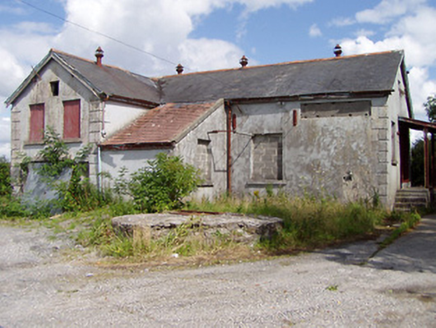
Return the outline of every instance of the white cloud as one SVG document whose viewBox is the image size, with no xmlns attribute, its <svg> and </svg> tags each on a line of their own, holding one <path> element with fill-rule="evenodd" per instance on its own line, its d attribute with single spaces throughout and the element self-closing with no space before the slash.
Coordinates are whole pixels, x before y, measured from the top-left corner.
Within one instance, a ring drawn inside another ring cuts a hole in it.
<svg viewBox="0 0 436 328">
<path fill-rule="evenodd" d="M 352 25 L 356 23 L 356 21 L 350 18 L 339 17 L 332 20 L 329 24 L 331 26 L 336 26 L 341 27 L 348 26 Z"/>
<path fill-rule="evenodd" d="M 36 64 L 47 54 L 50 48 L 55 48 L 93 60 L 95 50 L 99 45 L 105 50 L 104 61 L 144 75 L 153 76 L 175 73 L 175 64 L 180 62 L 187 67 L 198 70 L 238 66 L 240 57 L 245 52 L 234 44 L 222 40 L 200 39 L 192 39 L 190 35 L 197 22 L 217 9 L 229 8 L 237 4 L 242 6 L 241 21 L 247 20 L 251 13 L 267 8 L 287 6 L 293 9 L 315 0 L 153 0 L 121 0 L 115 1 L 93 0 L 57 0 L 64 6 L 66 20 L 76 24 L 66 23 L 59 30 L 47 24 L 33 21 L 33 11 L 18 2 L 13 6 L 0 5 L 0 12 L 7 12 L 13 15 L 20 15 L 21 23 L 0 30 L 0 100 L 3 100 L 13 92 Z M 6 147 L 0 135 L 0 156 Z M 139 51 L 127 47 L 114 40 L 137 47 Z M 245 25 L 241 24 L 239 33 L 245 33 Z M 1 115 L 7 113 L 2 105 Z M 153 53 L 155 57 L 143 53 Z M 112 37 L 109 39 L 101 34 Z M 167 59 L 163 61 L 156 57 Z M 256 64 L 253 59 L 250 64 Z M 5 122 L 1 121 L 0 128 Z"/>
<path fill-rule="evenodd" d="M 4 118 L 0 118 L 0 157 L 5 156 L 9 159 L 10 159 L 10 151 L 11 147 L 10 142 L 10 119 L 6 117 L 2 117 Z"/>
<path fill-rule="evenodd" d="M 4 12 L 7 13 L 11 14 L 18 15 L 24 14 L 24 10 L 22 8 L 9 6 L 7 5 L 0 5 L 0 13 Z"/>
<path fill-rule="evenodd" d="M 415 118 L 422 120 L 426 120 L 427 118 L 425 110 L 423 105 L 427 100 L 427 96 L 432 96 L 436 94 L 436 80 L 429 80 L 428 68 L 420 68 L 414 67 L 409 71 L 408 80 L 409 78 L 411 92 L 413 96 L 413 102 Z"/>
<path fill-rule="evenodd" d="M 239 61 L 243 54 L 242 50 L 230 43 L 222 40 L 200 39 L 196 40 L 190 39 L 180 45 L 178 49 L 181 55 L 181 61 L 185 67 L 189 67 L 190 70 L 196 71 L 227 68 L 239 66 Z"/>
<path fill-rule="evenodd" d="M 376 34 L 375 33 L 375 32 L 371 30 L 362 29 L 358 30 L 358 31 L 354 33 L 357 37 L 362 37 L 360 36 L 366 37 L 370 37 Z"/>
<path fill-rule="evenodd" d="M 431 80 L 428 73 L 430 68 L 436 66 L 436 40 L 433 35 L 436 35 L 436 8 L 421 6 L 426 1 L 391 1 L 383 0 L 377 8 L 380 8 L 389 4 L 393 6 L 395 2 L 401 7 L 393 11 L 392 15 L 405 14 L 404 8 L 411 9 L 412 5 L 416 6 L 413 11 L 408 12 L 395 23 L 390 28 L 383 39 L 377 41 L 370 39 L 371 35 L 361 35 L 354 39 L 346 39 L 341 42 L 341 45 L 345 54 L 365 53 L 390 50 L 401 49 L 405 50 L 405 59 L 410 72 L 409 77 L 413 105 L 416 118 L 425 120 L 426 116 L 423 105 L 427 97 L 436 93 L 436 80 Z M 385 8 L 383 12 L 388 10 Z"/>
<path fill-rule="evenodd" d="M 312 37 L 317 37 L 322 36 L 322 32 L 321 31 L 317 25 L 318 24 L 315 24 L 311 25 L 311 26 L 309 30 L 309 36 Z"/>
<path fill-rule="evenodd" d="M 315 0 L 230 0 L 227 2 L 235 3 L 239 3 L 245 5 L 247 10 L 252 12 L 267 8 L 274 7 L 278 7 L 282 5 L 286 5 L 294 9 L 301 5 L 313 2 Z"/>
<path fill-rule="evenodd" d="M 414 10 L 421 5 L 424 5 L 428 0 L 382 0 L 375 8 L 371 9 L 364 10 L 356 14 L 356 20 L 360 23 L 368 23 L 383 24 L 391 22 L 395 18 L 409 13 Z"/>
</svg>

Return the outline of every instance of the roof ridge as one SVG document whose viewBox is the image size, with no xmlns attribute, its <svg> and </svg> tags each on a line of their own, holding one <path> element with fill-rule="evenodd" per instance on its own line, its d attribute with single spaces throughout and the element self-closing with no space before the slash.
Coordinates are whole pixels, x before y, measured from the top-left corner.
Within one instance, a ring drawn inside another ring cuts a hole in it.
<svg viewBox="0 0 436 328">
<path fill-rule="evenodd" d="M 358 54 L 336 57 L 320 58 L 305 60 L 300 60 L 284 62 L 271 64 L 267 64 L 252 66 L 247 66 L 243 68 L 242 67 L 234 68 L 228 68 L 213 70 L 193 72 L 186 73 L 180 74 L 175 74 L 158 77 L 154 77 L 150 79 L 159 80 L 163 78 L 176 77 L 182 77 L 188 75 L 195 75 L 220 72 L 249 70 L 252 69 L 267 67 L 280 66 L 295 64 L 298 64 L 316 62 L 320 62 L 338 60 L 377 55 L 379 55 L 397 52 L 403 52 L 403 50 L 389 50 L 383 51 L 370 53 Z"/>
<path fill-rule="evenodd" d="M 69 53 L 53 48 L 51 48 L 51 52 L 67 56 L 93 64 L 96 64 L 96 62 L 92 60 L 75 55 Z M 115 69 L 126 72 L 127 73 L 151 79 L 149 77 L 124 69 L 114 65 L 103 64 L 103 67 L 107 67 Z"/>
</svg>

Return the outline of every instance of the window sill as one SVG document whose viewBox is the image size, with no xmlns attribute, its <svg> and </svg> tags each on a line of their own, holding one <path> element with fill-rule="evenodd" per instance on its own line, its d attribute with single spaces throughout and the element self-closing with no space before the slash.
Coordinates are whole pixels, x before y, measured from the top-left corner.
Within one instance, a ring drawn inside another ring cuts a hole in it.
<svg viewBox="0 0 436 328">
<path fill-rule="evenodd" d="M 198 185 L 199 188 L 212 187 L 213 187 L 213 183 L 208 181 L 209 182 L 205 182 L 203 183 Z"/>
<path fill-rule="evenodd" d="M 82 143 L 82 139 L 80 138 L 72 138 L 70 139 L 63 139 L 61 140 L 65 143 Z"/>
<path fill-rule="evenodd" d="M 44 140 L 39 140 L 37 141 L 28 141 L 24 142 L 24 146 L 29 146 L 44 145 Z M 70 139 L 62 139 L 60 140 L 67 144 L 70 143 L 82 143 L 82 139 L 80 138 L 74 138 Z"/>
<path fill-rule="evenodd" d="M 269 185 L 273 186 L 274 187 L 281 187 L 286 186 L 287 183 L 285 181 L 281 180 L 272 180 L 270 181 L 250 181 L 246 183 L 246 187 L 265 187 Z"/>
<path fill-rule="evenodd" d="M 28 141 L 24 142 L 24 146 L 29 146 L 44 145 L 44 141 L 42 140 L 38 140 L 40 141 Z"/>
</svg>

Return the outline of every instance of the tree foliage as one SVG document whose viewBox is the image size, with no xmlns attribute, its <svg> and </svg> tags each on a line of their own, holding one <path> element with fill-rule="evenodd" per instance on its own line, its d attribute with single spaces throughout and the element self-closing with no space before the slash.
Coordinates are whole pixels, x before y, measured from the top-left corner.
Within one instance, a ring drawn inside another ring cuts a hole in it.
<svg viewBox="0 0 436 328">
<path fill-rule="evenodd" d="M 0 157 L 0 196 L 6 196 L 10 195 L 12 191 L 10 175 L 10 164 L 8 160 L 3 156 L 4 157 Z"/>
<path fill-rule="evenodd" d="M 411 180 L 412 186 L 424 186 L 424 141 L 422 138 L 415 141 L 412 146 L 411 170 Z"/>
<path fill-rule="evenodd" d="M 192 192 L 196 190 L 198 185 L 201 181 L 198 170 L 190 164 L 185 164 L 179 156 L 170 156 L 165 153 L 158 153 L 155 160 L 148 161 L 149 167 L 140 169 L 132 174 L 132 178 L 129 184 L 129 191 L 138 209 L 142 211 L 152 212 L 169 210 L 181 207 L 183 197 L 187 196 Z"/>
<path fill-rule="evenodd" d="M 424 105 L 427 115 L 428 118 L 430 122 L 436 122 L 436 94 L 435 96 L 431 96 L 427 98 L 427 101 Z"/>
</svg>

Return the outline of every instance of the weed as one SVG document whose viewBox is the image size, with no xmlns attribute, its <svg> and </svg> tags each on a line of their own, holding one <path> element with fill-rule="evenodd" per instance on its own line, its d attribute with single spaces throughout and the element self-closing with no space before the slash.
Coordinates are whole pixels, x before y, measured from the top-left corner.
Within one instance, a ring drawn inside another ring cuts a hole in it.
<svg viewBox="0 0 436 328">
<path fill-rule="evenodd" d="M 326 286 L 326 290 L 331 291 L 337 291 L 338 289 L 338 285 L 331 285 L 327 287 Z"/>
</svg>

